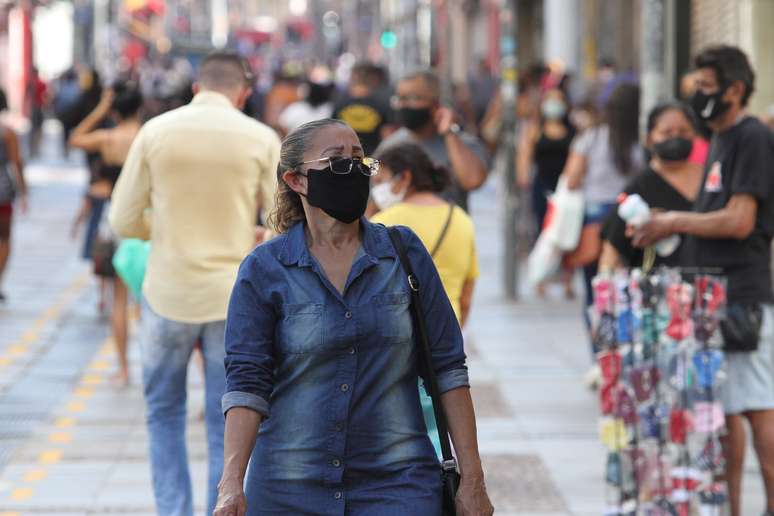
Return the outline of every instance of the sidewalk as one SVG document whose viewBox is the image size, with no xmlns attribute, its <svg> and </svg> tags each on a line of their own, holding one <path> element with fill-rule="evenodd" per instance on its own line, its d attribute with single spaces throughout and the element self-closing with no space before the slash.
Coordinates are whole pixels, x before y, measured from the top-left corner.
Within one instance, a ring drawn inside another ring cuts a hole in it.
<svg viewBox="0 0 774 516">
<path fill-rule="evenodd" d="M 139 371 L 139 351 L 135 341 L 130 344 L 133 387 L 117 391 L 109 382 L 115 362 L 105 323 L 96 316 L 96 292 L 86 264 L 77 259 L 78 244 L 68 239 L 69 221 L 78 204 L 83 177 L 78 169 L 45 166 L 29 170 L 34 195 L 32 213 L 16 225 L 15 251 L 8 277 L 9 305 L 0 309 L 0 516 L 109 514 L 154 515 Z M 506 302 L 500 293 L 500 234 L 495 191 L 492 181 L 471 200 L 477 227 L 482 276 L 477 288 L 467 340 L 472 391 L 476 403 L 481 451 L 487 472 L 487 485 L 499 515 L 598 515 L 602 510 L 605 451 L 596 438 L 597 397 L 582 386 L 582 376 L 590 361 L 578 302 L 525 300 L 521 303 Z M 205 458 L 204 423 L 199 419 L 204 395 L 198 369 L 192 365 L 189 370 L 189 415 L 188 438 L 197 515 L 204 512 Z M 746 507 L 752 516 L 761 506 L 761 491 L 754 464 L 748 462 Z"/>
</svg>

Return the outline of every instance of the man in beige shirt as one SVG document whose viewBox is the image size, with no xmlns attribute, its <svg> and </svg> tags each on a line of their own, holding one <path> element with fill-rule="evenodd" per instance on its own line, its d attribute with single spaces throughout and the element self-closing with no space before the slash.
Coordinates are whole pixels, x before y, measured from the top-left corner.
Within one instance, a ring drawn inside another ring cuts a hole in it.
<svg viewBox="0 0 774 516">
<path fill-rule="evenodd" d="M 217 51 L 203 60 L 192 103 L 146 122 L 134 142 L 112 196 L 109 220 L 114 231 L 122 237 L 148 238 L 152 244 L 143 290 L 144 298 L 142 348 L 143 376 L 154 490 L 158 514 L 187 516 L 192 514 L 192 491 L 186 453 L 185 434 L 187 365 L 197 339 L 201 344 L 205 362 L 206 399 L 205 404 L 209 456 L 208 515 L 214 510 L 218 480 L 222 473 L 224 421 L 220 403 L 225 388 L 224 337 L 227 306 L 239 265 L 255 244 L 258 207 L 266 214 L 273 207 L 280 143 L 276 134 L 269 128 L 239 112 L 250 92 L 248 72 L 239 55 Z"/>
</svg>

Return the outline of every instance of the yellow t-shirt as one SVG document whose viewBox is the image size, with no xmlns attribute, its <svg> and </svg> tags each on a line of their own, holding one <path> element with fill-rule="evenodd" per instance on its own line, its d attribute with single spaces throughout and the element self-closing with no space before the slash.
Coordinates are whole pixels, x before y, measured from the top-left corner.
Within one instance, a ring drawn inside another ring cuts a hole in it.
<svg viewBox="0 0 774 516">
<path fill-rule="evenodd" d="M 475 280 L 479 275 L 478 261 L 475 246 L 475 234 L 472 220 L 464 210 L 455 206 L 450 224 L 445 237 L 433 259 L 448 297 L 459 321 L 461 315 L 460 302 L 464 283 L 468 280 Z M 389 226 L 394 225 L 407 226 L 416 233 L 429 252 L 436 246 L 449 212 L 448 204 L 430 205 L 420 205 L 402 202 L 373 216 L 371 221 Z"/>
</svg>

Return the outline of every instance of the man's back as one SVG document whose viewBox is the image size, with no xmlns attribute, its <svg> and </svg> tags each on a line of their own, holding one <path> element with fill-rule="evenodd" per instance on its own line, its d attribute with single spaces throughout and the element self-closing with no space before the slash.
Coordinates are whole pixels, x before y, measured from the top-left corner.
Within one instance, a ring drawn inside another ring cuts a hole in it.
<svg viewBox="0 0 774 516">
<path fill-rule="evenodd" d="M 152 309 L 164 317 L 183 322 L 203 322 L 224 319 L 231 289 L 240 262 L 254 245 L 257 214 L 257 195 L 261 195 L 263 210 L 271 209 L 276 188 L 276 167 L 279 155 L 279 139 L 273 131 L 237 111 L 224 96 L 210 92 L 199 93 L 192 103 L 150 121 L 141 131 L 128 159 L 116 189 L 110 220 L 117 232 L 123 236 L 143 236 L 142 210 L 151 207 L 150 238 L 152 245 L 143 292 Z"/>
</svg>

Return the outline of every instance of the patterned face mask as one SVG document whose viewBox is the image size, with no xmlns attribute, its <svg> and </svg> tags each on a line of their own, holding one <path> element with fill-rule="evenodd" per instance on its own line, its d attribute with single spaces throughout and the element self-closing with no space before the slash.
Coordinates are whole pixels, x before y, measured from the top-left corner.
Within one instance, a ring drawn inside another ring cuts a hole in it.
<svg viewBox="0 0 774 516">
<path fill-rule="evenodd" d="M 723 352 L 714 349 L 698 350 L 694 355 L 692 360 L 698 385 L 704 388 L 711 388 L 715 386 L 717 381 L 718 375 L 723 365 L 724 359 Z"/>
</svg>

